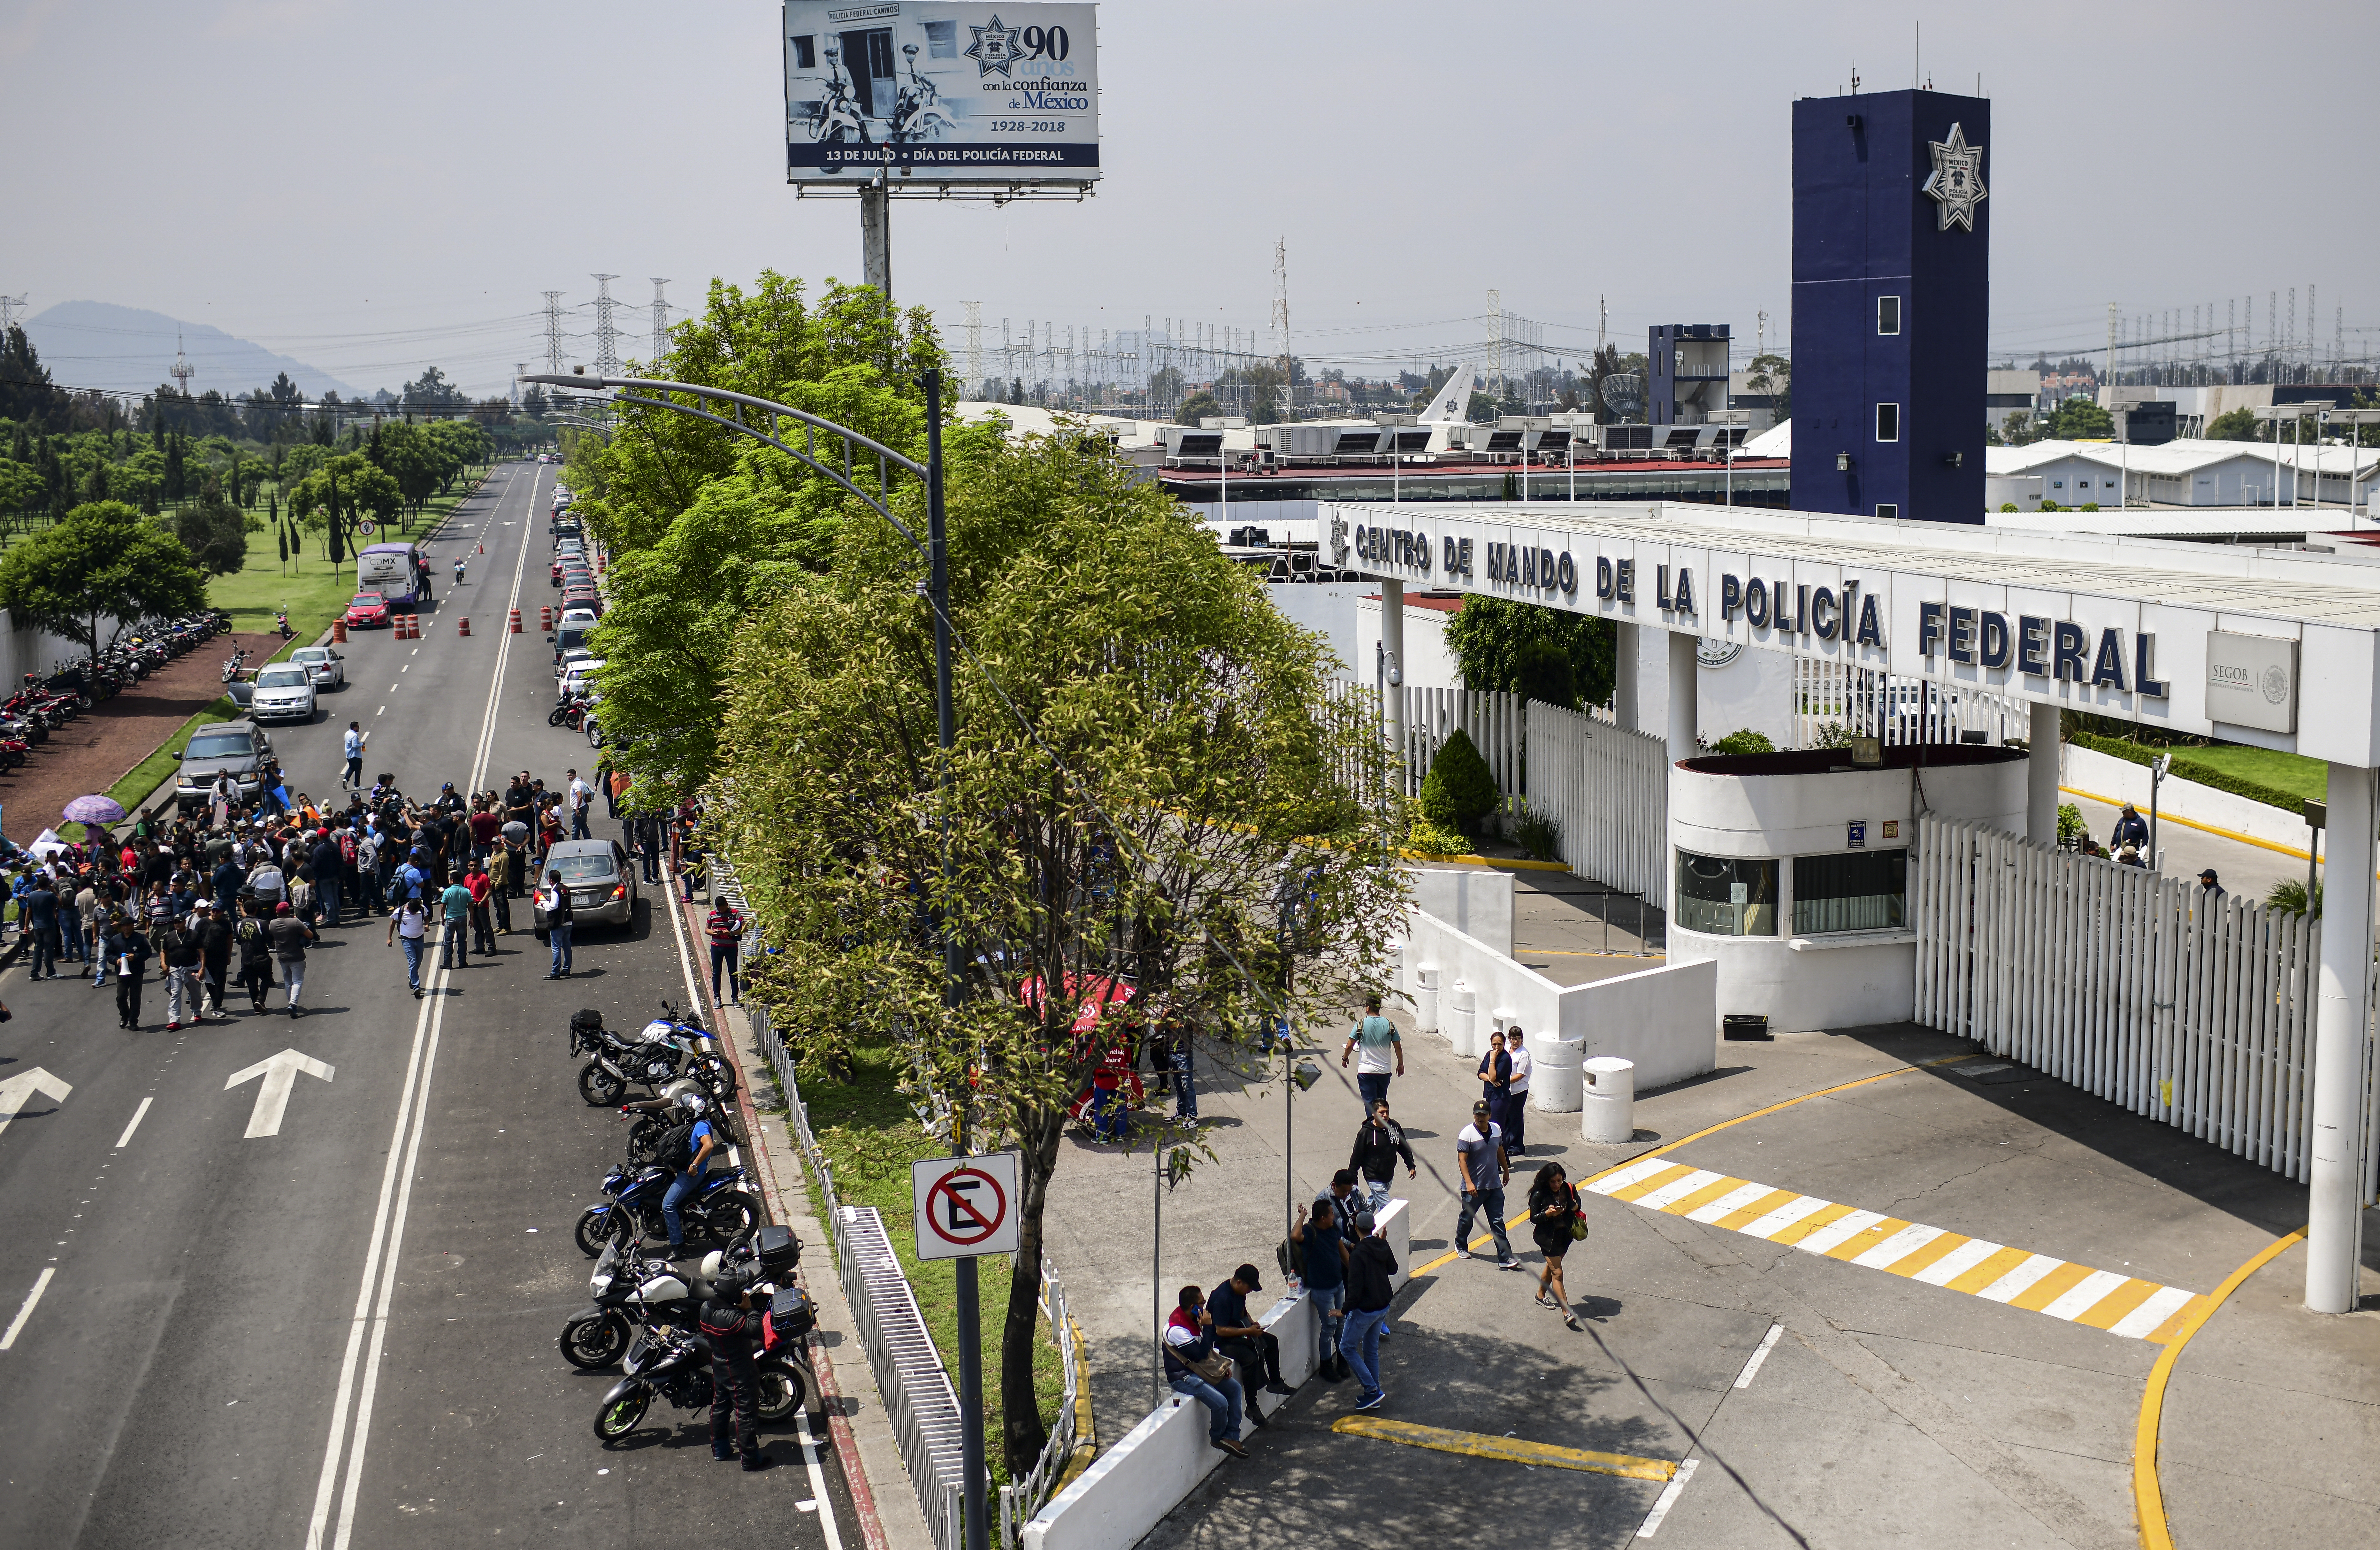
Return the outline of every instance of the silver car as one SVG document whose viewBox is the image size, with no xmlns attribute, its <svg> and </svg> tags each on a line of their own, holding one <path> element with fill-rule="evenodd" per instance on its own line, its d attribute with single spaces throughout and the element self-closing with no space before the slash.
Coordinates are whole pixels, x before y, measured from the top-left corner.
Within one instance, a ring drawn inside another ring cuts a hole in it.
<svg viewBox="0 0 2380 1550">
<path fill-rule="evenodd" d="M 318 688 L 343 689 L 346 685 L 343 656 L 330 647 L 304 647 L 292 652 L 289 661 L 306 666 Z"/>
<path fill-rule="evenodd" d="M 559 871 L 571 897 L 575 927 L 596 923 L 627 927 L 633 922 L 639 886 L 624 848 L 613 839 L 561 840 L 548 854 L 544 867 L 535 883 L 540 897 L 550 885 L 546 874 Z M 541 939 L 547 925 L 546 912 L 541 901 L 533 905 L 534 924 Z"/>
<path fill-rule="evenodd" d="M 261 722 L 281 718 L 310 722 L 316 714 L 316 692 L 310 668 L 292 662 L 270 665 L 257 672 L 254 695 L 249 710 L 250 720 Z"/>
</svg>

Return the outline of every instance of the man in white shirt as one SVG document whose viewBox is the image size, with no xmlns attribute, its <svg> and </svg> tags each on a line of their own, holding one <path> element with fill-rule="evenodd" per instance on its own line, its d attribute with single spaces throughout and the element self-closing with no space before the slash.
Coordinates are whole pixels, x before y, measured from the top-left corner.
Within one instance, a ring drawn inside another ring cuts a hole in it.
<svg viewBox="0 0 2380 1550">
<path fill-rule="evenodd" d="M 358 722 L 353 721 L 344 735 L 343 748 L 346 763 L 340 785 L 344 788 L 359 788 L 363 751 L 369 737 L 361 728 Z"/>
<path fill-rule="evenodd" d="M 583 839 L 591 837 L 588 818 L 593 794 L 592 789 L 579 775 L 578 772 L 573 769 L 568 772 L 566 795 L 571 824 L 571 838 Z"/>
<path fill-rule="evenodd" d="M 1534 1060 L 1523 1044 L 1523 1030 L 1516 1024 L 1507 1028 L 1507 1049 L 1511 1063 L 1510 1102 L 1507 1105 L 1504 1145 L 1508 1155 L 1518 1156 L 1526 1154 L 1524 1138 L 1527 1092 Z"/>
</svg>

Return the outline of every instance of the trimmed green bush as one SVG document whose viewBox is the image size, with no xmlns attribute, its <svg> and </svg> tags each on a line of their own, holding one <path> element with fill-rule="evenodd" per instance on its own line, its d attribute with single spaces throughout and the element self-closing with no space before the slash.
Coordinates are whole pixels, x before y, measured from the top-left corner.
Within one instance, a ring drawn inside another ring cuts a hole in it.
<svg viewBox="0 0 2380 1550">
<path fill-rule="evenodd" d="M 1469 835 L 1475 834 L 1478 821 L 1496 807 L 1500 794 L 1490 769 L 1465 732 L 1458 727 L 1437 751 L 1424 782 L 1420 800 L 1423 814 L 1434 824 Z"/>
<path fill-rule="evenodd" d="M 1719 738 L 1710 745 L 1709 751 L 1716 754 L 1731 755 L 1771 753 L 1777 751 L 1772 739 L 1763 733 L 1750 728 L 1741 728 Z"/>
<path fill-rule="evenodd" d="M 2301 816 L 2304 799 L 2297 794 L 2240 778 L 2216 768 L 2189 760 L 2176 752 L 2168 771 L 2172 775 L 2256 800 Z M 2159 752 L 2171 751 L 2125 740 L 2080 732 L 2070 732 L 2066 739 L 2073 744 L 2144 766 L 2153 764 Z"/>
</svg>

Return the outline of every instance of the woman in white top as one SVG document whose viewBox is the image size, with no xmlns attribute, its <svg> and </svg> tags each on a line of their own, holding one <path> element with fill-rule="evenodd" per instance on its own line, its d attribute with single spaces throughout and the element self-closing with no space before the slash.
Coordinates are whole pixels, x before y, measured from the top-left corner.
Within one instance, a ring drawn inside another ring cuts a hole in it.
<svg viewBox="0 0 2380 1550">
<path fill-rule="evenodd" d="M 408 897 L 401 903 L 392 914 L 388 939 L 391 944 L 401 946 L 407 960 L 408 982 L 414 998 L 421 999 L 420 965 L 428 918 L 421 900 Z"/>
</svg>

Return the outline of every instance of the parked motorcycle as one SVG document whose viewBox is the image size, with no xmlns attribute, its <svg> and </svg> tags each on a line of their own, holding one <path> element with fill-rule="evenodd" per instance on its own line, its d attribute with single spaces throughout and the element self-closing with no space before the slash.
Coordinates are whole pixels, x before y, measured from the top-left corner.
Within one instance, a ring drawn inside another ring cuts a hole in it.
<svg viewBox="0 0 2380 1550">
<path fill-rule="evenodd" d="M 596 1258 L 605 1242 L 619 1237 L 664 1238 L 667 1228 L 662 1214 L 662 1200 L 678 1174 L 667 1167 L 633 1168 L 623 1164 L 607 1172 L 601 1187 L 606 1198 L 583 1211 L 573 1232 L 581 1251 Z M 760 1217 L 759 1200 L 739 1187 L 746 1176 L 743 1168 L 710 1168 L 699 1190 L 680 1204 L 679 1211 L 687 1240 L 729 1247 L 746 1240 L 759 1227 Z"/>
<path fill-rule="evenodd" d="M 758 1418 L 772 1424 L 789 1419 L 797 1409 L 822 1419 L 823 1394 L 800 1342 L 815 1323 L 815 1308 L 801 1288 L 775 1284 L 791 1274 L 800 1248 L 787 1229 L 771 1227 L 770 1244 L 733 1263 L 722 1263 L 719 1254 L 707 1258 L 703 1270 L 687 1278 L 661 1277 L 684 1288 L 671 1307 L 684 1310 L 685 1325 L 674 1320 L 651 1324 L 631 1339 L 624 1365 L 625 1374 L 601 1400 L 593 1427 L 600 1440 L 609 1443 L 628 1435 L 643 1421 L 654 1397 L 667 1398 L 674 1408 L 704 1413 L 711 1404 L 713 1381 L 706 1344 L 690 1326 L 700 1301 L 714 1290 L 727 1294 L 748 1286 L 757 1298 L 766 1297 L 762 1349 L 754 1357 L 759 1377 Z M 656 1289 L 665 1296 L 676 1288 L 666 1284 Z"/>
</svg>

